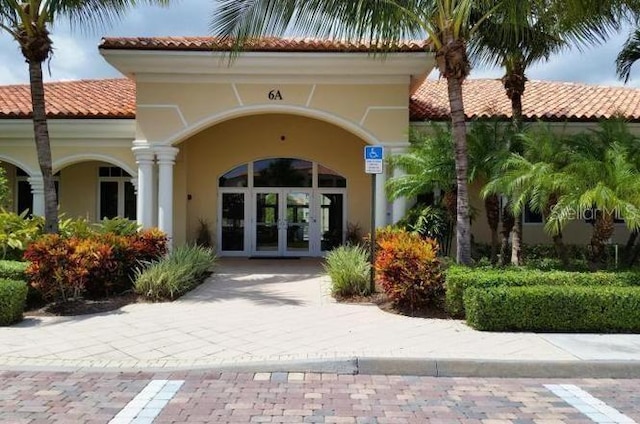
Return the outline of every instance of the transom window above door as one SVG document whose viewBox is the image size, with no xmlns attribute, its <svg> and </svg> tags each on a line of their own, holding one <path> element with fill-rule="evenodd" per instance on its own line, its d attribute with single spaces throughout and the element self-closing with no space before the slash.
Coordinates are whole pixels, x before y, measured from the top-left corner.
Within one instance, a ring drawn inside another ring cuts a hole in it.
<svg viewBox="0 0 640 424">
<path fill-rule="evenodd" d="M 304 188 L 346 188 L 347 182 L 346 178 L 334 171 L 318 163 L 296 158 L 272 158 L 259 160 L 238 166 L 219 178 L 219 187 L 239 188 L 244 187 L 281 187 Z"/>
</svg>

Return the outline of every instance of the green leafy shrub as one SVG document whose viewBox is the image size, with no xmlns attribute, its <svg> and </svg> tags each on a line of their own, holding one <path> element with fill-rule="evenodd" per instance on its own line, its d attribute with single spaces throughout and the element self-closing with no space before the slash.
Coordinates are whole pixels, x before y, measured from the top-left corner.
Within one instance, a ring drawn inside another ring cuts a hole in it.
<svg viewBox="0 0 640 424">
<path fill-rule="evenodd" d="M 22 281 L 26 281 L 26 271 L 28 263 L 20 261 L 0 260 L 0 279 L 5 279 Z"/>
<path fill-rule="evenodd" d="M 13 259 L 17 260 L 21 259 L 24 250 L 38 237 L 42 234 L 42 230 L 44 223 L 44 219 L 40 217 L 27 218 L 26 211 L 21 214 L 3 211 L 0 214 L 0 253 L 4 259 Z"/>
<path fill-rule="evenodd" d="M 108 233 L 123 236 L 133 236 L 138 232 L 140 228 L 139 224 L 135 221 L 130 220 L 126 218 L 118 217 L 109 219 L 105 217 L 100 223 L 96 224 L 96 228 L 99 233 Z"/>
<path fill-rule="evenodd" d="M 331 279 L 331 288 L 333 296 L 346 297 L 360 295 L 365 296 L 370 294 L 370 278 L 371 266 L 369 262 L 368 253 L 365 248 L 357 245 L 347 245 L 338 247 L 328 253 L 324 267 L 325 270 Z"/>
<path fill-rule="evenodd" d="M 68 218 L 60 217 L 59 222 L 59 229 L 58 233 L 61 237 L 66 238 L 75 237 L 84 238 L 89 237 L 95 234 L 95 230 L 92 224 L 91 224 L 84 218 Z"/>
<path fill-rule="evenodd" d="M 156 262 L 151 263 L 144 269 L 138 269 L 135 274 L 134 286 L 135 292 L 144 297 L 153 301 L 174 300 L 199 285 L 206 277 L 215 261 L 215 255 L 212 249 L 200 246 L 185 245 L 178 247 Z"/>
<path fill-rule="evenodd" d="M 446 307 L 449 313 L 455 316 L 464 316 L 464 305 L 463 298 L 467 289 L 473 287 L 481 288 L 500 287 L 536 286 L 541 285 L 566 286 L 640 286 L 640 273 L 634 272 L 591 272 L 546 271 L 517 268 L 498 269 L 494 268 L 473 268 L 458 266 L 451 266 L 446 273 Z"/>
<path fill-rule="evenodd" d="M 379 238 L 375 264 L 377 280 L 389 299 L 401 307 L 413 310 L 418 307 L 438 299 L 443 292 L 443 286 L 444 280 L 442 266 L 437 256 L 438 246 L 434 240 L 424 239 L 417 234 L 400 231 L 386 233 Z"/>
<path fill-rule="evenodd" d="M 5 279 L 0 279 L 0 326 L 9 325 L 22 320 L 23 313 L 26 301 L 27 293 L 27 286 L 25 282 Z"/>
<path fill-rule="evenodd" d="M 477 329 L 492 331 L 531 331 L 554 332 L 640 332 L 640 287 L 619 287 L 535 286 L 533 287 L 512 287 L 470 288 L 465 293 L 465 308 L 467 312 L 467 323 Z"/>
</svg>

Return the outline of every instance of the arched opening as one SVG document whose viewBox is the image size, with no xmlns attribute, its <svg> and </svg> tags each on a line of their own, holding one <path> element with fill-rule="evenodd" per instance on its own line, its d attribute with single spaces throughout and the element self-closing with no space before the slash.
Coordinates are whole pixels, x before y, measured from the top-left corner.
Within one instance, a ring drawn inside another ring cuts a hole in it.
<svg viewBox="0 0 640 424">
<path fill-rule="evenodd" d="M 74 162 L 62 167 L 58 164 L 59 185 L 58 198 L 61 213 L 68 218 L 84 218 L 92 222 L 100 221 L 105 218 L 123 217 L 132 220 L 136 220 L 136 194 L 131 173 L 113 163 L 93 160 Z"/>
<path fill-rule="evenodd" d="M 8 210 L 19 214 L 24 213 L 30 215 L 33 211 L 33 196 L 31 186 L 29 179 L 31 176 L 28 169 L 24 168 L 17 163 L 13 163 L 1 158 L 0 165 L 4 170 L 8 188 L 10 192 L 7 200 L 7 204 L 1 205 Z M 59 186 L 59 175 L 53 175 L 57 190 Z"/>
<path fill-rule="evenodd" d="M 182 142 L 174 170 L 174 229 L 178 242 L 195 240 L 203 221 L 208 224 L 219 254 L 229 256 L 319 256 L 343 242 L 348 222 L 365 228 L 369 223 L 371 180 L 363 171 L 363 148 L 367 143 L 352 133 L 330 123 L 298 115 L 264 114 L 238 118 L 215 125 Z"/>
</svg>

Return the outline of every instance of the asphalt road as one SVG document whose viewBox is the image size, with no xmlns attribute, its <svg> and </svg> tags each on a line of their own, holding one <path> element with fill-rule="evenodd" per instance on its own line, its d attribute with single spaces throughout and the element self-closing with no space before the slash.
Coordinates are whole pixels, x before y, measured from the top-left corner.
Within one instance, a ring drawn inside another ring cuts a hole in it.
<svg viewBox="0 0 640 424">
<path fill-rule="evenodd" d="M 588 379 L 561 380 L 549 379 L 441 378 L 429 377 L 284 373 L 223 373 L 203 371 L 161 372 L 36 372 L 0 371 L 0 423 L 162 423 L 476 423 L 489 424 L 512 423 L 627 423 L 640 422 L 640 380 Z"/>
</svg>

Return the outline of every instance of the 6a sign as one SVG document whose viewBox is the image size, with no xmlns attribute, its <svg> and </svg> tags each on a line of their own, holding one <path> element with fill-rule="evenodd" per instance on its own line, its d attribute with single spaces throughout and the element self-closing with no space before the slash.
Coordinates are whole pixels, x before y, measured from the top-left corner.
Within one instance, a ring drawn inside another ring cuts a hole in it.
<svg viewBox="0 0 640 424">
<path fill-rule="evenodd" d="M 275 90 L 271 90 L 268 94 L 268 99 L 272 101 L 278 101 L 283 100 L 283 97 L 280 90 L 274 89 Z"/>
</svg>

